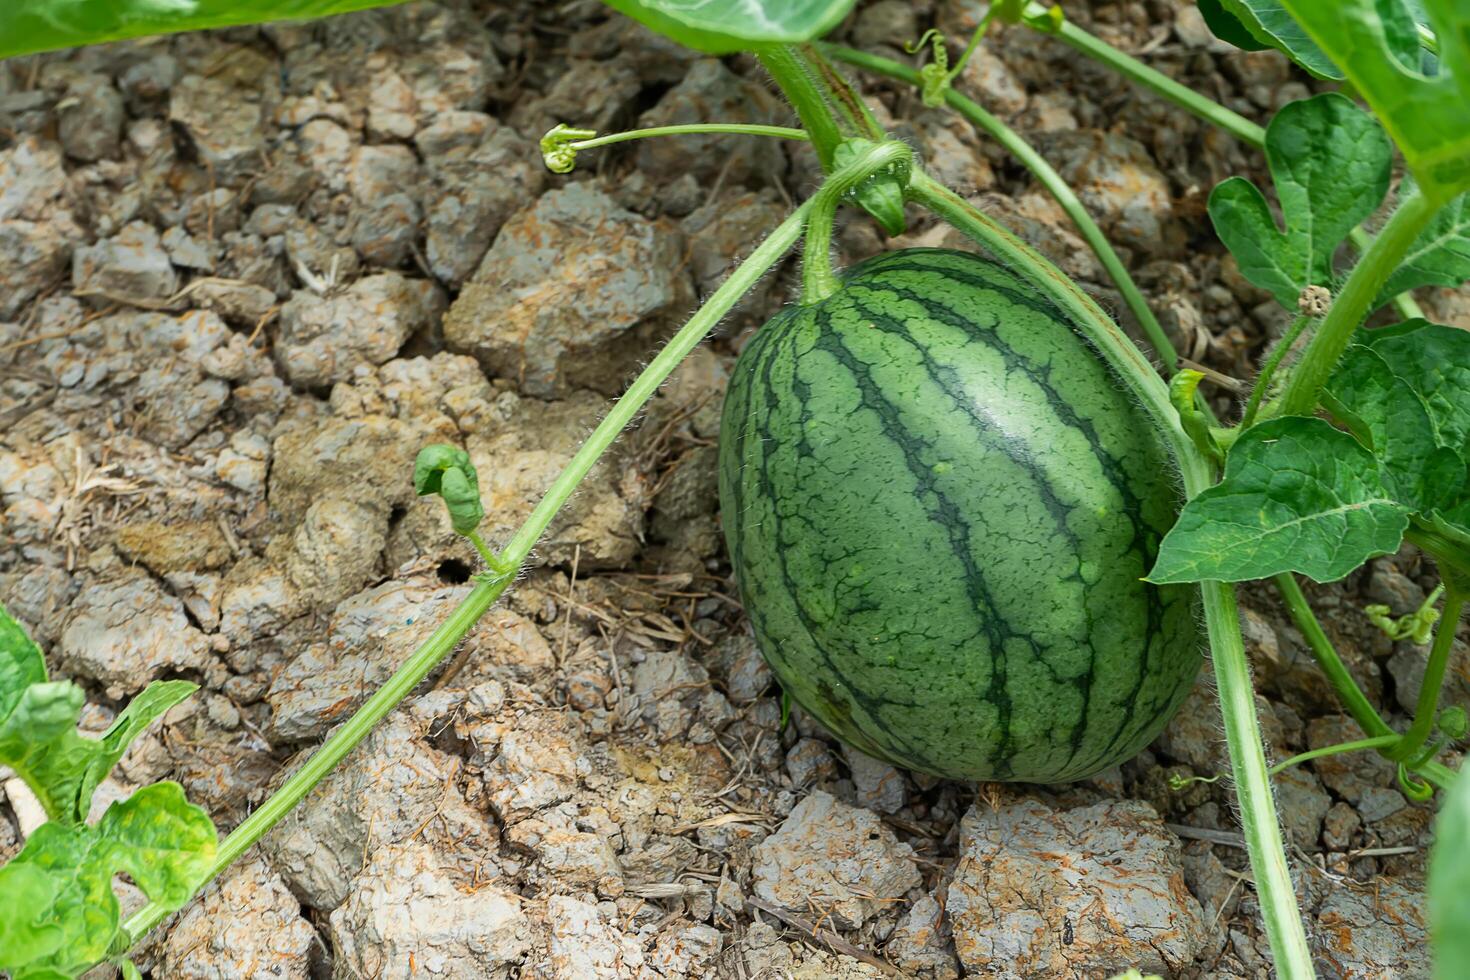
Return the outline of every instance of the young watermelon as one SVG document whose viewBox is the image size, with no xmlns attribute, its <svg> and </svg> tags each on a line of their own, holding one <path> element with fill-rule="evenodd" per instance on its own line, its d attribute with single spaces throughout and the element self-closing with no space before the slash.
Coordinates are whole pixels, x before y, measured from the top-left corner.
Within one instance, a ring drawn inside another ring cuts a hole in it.
<svg viewBox="0 0 1470 980">
<path fill-rule="evenodd" d="M 1002 267 L 965 252 L 914 248 L 883 255 L 849 270 L 836 294 L 818 304 L 785 310 L 758 332 L 738 359 L 723 409 L 720 479 L 722 520 L 739 587 L 762 650 L 786 691 L 839 736 L 867 753 L 915 770 L 961 779 L 1054 782 L 1080 779 L 1133 756 L 1157 734 L 1191 686 L 1201 660 L 1193 589 L 1142 582 L 1178 509 L 1172 463 L 1148 421 L 1123 392 L 1099 357 L 1040 293 Z"/>
</svg>

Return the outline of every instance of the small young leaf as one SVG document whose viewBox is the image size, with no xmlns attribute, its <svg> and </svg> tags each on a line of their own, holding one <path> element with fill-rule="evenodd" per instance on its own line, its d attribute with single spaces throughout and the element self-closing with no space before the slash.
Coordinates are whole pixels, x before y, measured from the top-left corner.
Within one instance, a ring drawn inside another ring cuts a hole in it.
<svg viewBox="0 0 1470 980">
<path fill-rule="evenodd" d="M 1286 224 L 1286 232 L 1279 231 L 1263 193 L 1247 179 L 1232 176 L 1215 187 L 1207 206 L 1218 235 L 1238 260 L 1242 276 L 1269 292 L 1287 309 L 1295 311 L 1301 291 L 1309 285 L 1327 286 L 1333 279 L 1332 256 L 1346 234 L 1378 208 L 1386 193 L 1391 173 L 1392 147 L 1381 126 L 1344 96 L 1328 93 L 1288 104 L 1273 117 L 1266 130 L 1267 161 Z"/>
<path fill-rule="evenodd" d="M 1356 344 L 1346 351 L 1325 391 L 1335 413 L 1341 413 L 1379 457 L 1382 480 L 1397 500 L 1416 512 L 1427 512 L 1455 501 L 1464 489 L 1467 465 L 1459 453 L 1459 447 L 1440 443 L 1430 410 L 1417 390 L 1406 380 L 1396 375 L 1382 356 L 1371 348 Z"/>
<path fill-rule="evenodd" d="M 51 892 L 32 919 L 0 934 L 0 956 L 0 968 L 22 978 L 52 974 L 72 978 L 106 957 L 119 926 L 119 906 L 112 890 L 112 877 L 124 870 L 151 901 L 172 909 L 187 901 L 214 860 L 217 836 L 207 813 L 186 801 L 181 786 L 168 781 L 141 788 L 126 800 L 111 805 L 96 826 L 68 826 L 53 820 L 38 827 L 19 854 L 1 872 L 0 883 L 22 882 L 34 896 L 42 894 L 34 879 L 39 872 Z M 62 942 L 50 947 L 51 933 L 42 929 L 57 929 Z"/>
<path fill-rule="evenodd" d="M 1222 0 L 1223 8 L 1263 47 L 1271 47 L 1280 51 L 1311 74 L 1323 79 L 1340 80 L 1343 76 L 1341 71 L 1283 7 L 1281 0 Z"/>
<path fill-rule="evenodd" d="M 40 652 L 15 622 L 0 606 L 0 764 L 11 766 L 33 791 L 51 819 L 71 824 L 85 821 L 93 793 L 132 742 L 151 722 L 198 689 L 196 684 L 184 681 L 155 681 L 120 713 L 101 739 L 84 738 L 76 729 L 85 694 L 73 682 L 48 682 Z M 11 686 L 20 679 L 28 682 L 22 690 Z"/>
<path fill-rule="evenodd" d="M 1395 0 L 1278 0 L 1332 60 L 1383 121 L 1421 187 L 1435 198 L 1448 199 L 1470 188 L 1470 127 L 1465 126 L 1465 105 L 1470 102 L 1470 7 L 1461 0 L 1425 0 L 1422 4 L 1438 41 L 1440 73 L 1429 77 L 1406 66 L 1416 63 L 1395 46 L 1401 44 L 1403 17 Z M 1227 6 L 1245 0 L 1226 0 Z"/>
<path fill-rule="evenodd" d="M 432 444 L 423 448 L 416 458 L 413 477 L 416 493 L 420 496 L 439 494 L 443 500 L 457 534 L 468 535 L 475 531 L 483 521 L 484 513 L 479 492 L 477 472 L 467 452 L 446 444 Z"/>
<path fill-rule="evenodd" d="M 1437 213 L 1429 226 L 1415 241 L 1401 264 L 1389 277 L 1375 302 L 1375 306 L 1384 305 L 1395 295 L 1423 285 L 1433 285 L 1455 287 L 1470 279 L 1470 192 L 1458 196 Z M 1400 188 L 1400 198 L 1406 194 L 1405 189 Z"/>
<path fill-rule="evenodd" d="M 854 0 L 658 0 L 604 0 L 609 6 L 684 45 L 711 54 L 728 54 L 746 50 L 758 44 L 798 44 L 821 37 L 837 25 L 855 5 Z"/>
<path fill-rule="evenodd" d="M 1213 580 L 1236 581 L 1268 577 L 1288 570 L 1303 573 L 1319 583 L 1339 579 L 1369 558 L 1396 551 L 1408 523 L 1409 510 L 1392 497 L 1382 483 L 1375 458 L 1350 435 L 1319 419 L 1288 416 L 1271 420 L 1248 429 L 1230 450 L 1222 483 L 1200 493 L 1185 506 L 1176 525 L 1165 537 L 1149 581 L 1167 583 Z"/>
<path fill-rule="evenodd" d="M 1430 935 L 1435 964 L 1435 976 L 1447 978 L 1459 974 L 1454 971 L 1470 961 L 1470 779 L 1462 769 L 1444 795 L 1434 822 L 1434 841 L 1430 852 L 1427 889 L 1428 893 Z"/>
</svg>

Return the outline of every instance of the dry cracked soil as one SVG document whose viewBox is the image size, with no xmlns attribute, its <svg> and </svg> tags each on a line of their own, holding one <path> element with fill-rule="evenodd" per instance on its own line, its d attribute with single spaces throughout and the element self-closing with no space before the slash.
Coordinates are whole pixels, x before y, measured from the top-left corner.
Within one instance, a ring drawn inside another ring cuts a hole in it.
<svg viewBox="0 0 1470 980">
<path fill-rule="evenodd" d="M 99 731 L 151 678 L 191 677 L 204 687 L 136 744 L 98 795 L 99 807 L 154 779 L 174 778 L 228 831 L 396 668 L 469 587 L 477 558 L 408 479 L 414 454 L 429 440 L 464 444 L 480 467 L 491 541 L 514 529 L 638 365 L 819 176 L 806 147 L 722 136 L 653 141 L 587 154 L 568 177 L 544 172 L 536 139 L 555 122 L 608 129 L 701 120 L 792 121 L 751 60 L 698 58 L 586 1 L 551 4 L 442 0 L 330 19 L 110 45 L 0 63 L 0 599 L 42 643 L 53 671 L 86 686 L 85 727 Z M 780 697 L 738 605 L 720 535 L 715 469 L 718 410 L 734 352 L 794 290 L 791 264 L 771 276 L 685 364 L 556 520 L 520 583 L 451 660 L 266 839 L 151 938 L 138 961 L 154 978 L 617 978 L 1102 977 L 1134 966 L 1170 977 L 1268 977 L 1269 957 L 1226 783 L 1171 789 L 1171 775 L 1216 776 L 1228 768 L 1208 672 L 1164 735 L 1138 758 L 1084 783 L 1054 787 L 956 784 L 902 771 L 844 748 L 799 710 L 783 730 Z M 1055 161 L 1118 246 L 1181 351 L 1222 375 L 1220 408 L 1285 322 L 1267 296 L 1246 283 L 1213 237 L 1202 207 L 1212 184 L 1233 172 L 1264 178 L 1261 156 L 1038 34 L 997 30 L 958 83 Z M 1384 762 L 1353 754 L 1297 768 L 1277 780 L 1281 812 L 1323 976 L 1426 977 L 1421 893 L 1431 810 L 1402 796 Z M 1115 311 L 1124 304 L 1053 202 L 1005 152 L 907 90 L 865 82 L 869 101 L 935 172 L 1037 245 Z M 1257 121 L 1314 86 L 1274 55 L 1240 53 L 1213 41 L 1191 3 L 1068 3 L 1069 17 Z M 1408 550 L 1310 595 L 1369 697 L 1394 718 L 1413 705 L 1425 654 L 1369 626 L 1363 602 L 1415 609 L 1432 572 Z M 1274 757 L 1356 736 L 1292 626 L 1267 592 L 1246 589 L 1244 623 Z M 839 35 L 889 56 L 932 24 L 960 37 L 978 18 L 973 0 L 864 2 Z M 838 238 L 845 262 L 900 244 L 962 244 L 917 212 L 904 240 L 884 242 L 870 222 L 849 217 Z M 0 859 L 12 855 L 35 825 L 34 803 L 12 778 L 0 796 Z M 1423 297 L 1441 321 L 1470 327 L 1470 303 L 1448 292 Z M 1449 697 L 1470 695 L 1462 650 Z"/>
</svg>

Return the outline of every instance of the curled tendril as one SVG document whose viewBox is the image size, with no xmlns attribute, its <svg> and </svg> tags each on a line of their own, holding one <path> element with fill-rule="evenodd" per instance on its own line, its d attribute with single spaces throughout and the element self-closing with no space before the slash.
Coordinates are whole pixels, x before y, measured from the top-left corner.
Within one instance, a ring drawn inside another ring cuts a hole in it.
<svg viewBox="0 0 1470 980">
<path fill-rule="evenodd" d="M 1393 641 L 1408 639 L 1420 646 L 1428 645 L 1432 641 L 1434 628 L 1440 617 L 1436 604 L 1445 591 L 1441 583 L 1415 612 L 1395 619 L 1390 614 L 1390 606 L 1379 604 L 1366 605 L 1363 610 L 1366 617 Z"/>
<path fill-rule="evenodd" d="M 1196 370 L 1184 369 L 1175 374 L 1169 383 L 1169 398 L 1180 419 L 1181 427 L 1202 454 L 1217 461 L 1223 460 L 1223 455 L 1210 430 L 1208 421 L 1200 410 L 1196 401 L 1196 391 L 1205 374 Z"/>
<path fill-rule="evenodd" d="M 1212 784 L 1220 780 L 1220 775 L 1206 777 L 1195 775 L 1186 776 L 1178 772 L 1171 772 L 1167 778 L 1168 787 L 1174 792 L 1181 792 L 1195 783 Z"/>
<path fill-rule="evenodd" d="M 419 496 L 438 495 L 442 498 L 456 533 L 467 536 L 474 534 L 485 516 L 479 493 L 477 474 L 468 454 L 463 450 L 445 444 L 433 444 L 422 448 L 416 459 L 414 469 L 414 488 Z"/>
<path fill-rule="evenodd" d="M 905 42 L 903 46 L 906 53 L 911 54 L 916 54 L 929 43 L 934 39 L 942 39 L 943 35 L 937 28 L 930 28 L 916 41 Z"/>
<path fill-rule="evenodd" d="M 922 82 L 922 102 L 930 108 L 943 105 L 945 94 L 954 76 L 950 69 L 946 38 L 942 32 L 931 28 L 922 35 L 916 43 L 905 45 L 905 50 L 912 54 L 919 52 L 927 43 L 931 50 L 931 60 L 920 67 L 919 72 Z"/>
<path fill-rule="evenodd" d="M 569 173 L 574 169 L 577 152 L 574 142 L 593 138 L 597 135 L 595 130 L 570 127 L 565 124 L 558 124 L 546 133 L 541 139 L 539 144 L 545 166 L 554 173 L 563 174 Z"/>
<path fill-rule="evenodd" d="M 1432 786 L 1410 771 L 1404 763 L 1399 763 L 1397 769 L 1398 782 L 1405 795 L 1414 802 L 1424 802 L 1432 799 L 1434 790 Z"/>
</svg>

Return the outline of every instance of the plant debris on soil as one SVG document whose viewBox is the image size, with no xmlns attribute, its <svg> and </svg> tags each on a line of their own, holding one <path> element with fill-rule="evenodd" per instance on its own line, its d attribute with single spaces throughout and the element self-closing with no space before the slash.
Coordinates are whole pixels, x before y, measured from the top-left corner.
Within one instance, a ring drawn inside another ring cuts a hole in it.
<svg viewBox="0 0 1470 980">
<path fill-rule="evenodd" d="M 463 444 L 481 473 L 490 542 L 517 527 L 632 373 L 820 174 L 809 147 L 725 135 L 659 140 L 587 153 L 568 177 L 545 173 L 536 140 L 559 121 L 601 130 L 706 120 L 791 124 L 753 60 L 700 58 L 593 4 L 442 0 L 294 24 L 153 39 L 0 62 L 0 600 L 34 634 L 55 672 L 87 686 L 86 726 L 98 732 L 151 678 L 186 677 L 204 686 L 136 744 L 98 794 L 98 808 L 155 779 L 174 779 L 228 831 L 396 669 L 469 588 L 479 560 L 433 499 L 413 496 L 412 459 L 425 442 Z M 1120 768 L 1068 786 L 965 785 L 905 772 L 843 747 L 798 709 L 783 730 L 780 693 L 754 645 L 728 570 L 717 515 L 716 444 L 721 398 L 733 355 L 796 285 L 788 263 L 686 362 L 555 521 L 522 580 L 431 679 L 268 837 L 149 940 L 138 961 L 156 978 L 455 977 L 622 978 L 1103 977 L 1130 967 L 1174 977 L 1267 977 L 1270 961 L 1238 829 L 1208 665 L 1191 699 L 1152 748 Z M 1073 185 L 1122 253 L 1181 352 L 1225 378 L 1249 378 L 1286 316 L 1238 273 L 1204 217 L 1208 190 L 1228 173 L 1263 173 L 1260 155 L 1040 34 L 995 28 L 957 85 L 1034 142 Z M 1274 783 L 1316 956 L 1328 976 L 1427 977 L 1422 893 L 1431 806 L 1407 801 L 1377 755 L 1316 759 Z M 1060 210 L 1017 164 L 959 118 L 888 82 L 863 81 L 875 110 L 933 171 L 1044 251 L 1132 328 L 1120 298 Z M 1074 21 L 1259 122 L 1315 85 L 1274 53 L 1242 53 L 1216 42 L 1185 0 L 1066 5 Z M 1430 571 L 1408 550 L 1309 595 L 1358 681 L 1391 720 L 1413 709 L 1425 651 L 1382 635 L 1360 611 L 1369 601 L 1410 613 L 1424 600 Z M 1273 758 L 1359 736 L 1270 592 L 1244 591 L 1246 636 Z M 893 57 L 931 25 L 962 37 L 979 17 L 974 0 L 865 2 L 838 34 Z M 838 238 L 845 263 L 905 243 L 966 247 L 957 233 L 914 211 L 900 241 L 851 214 Z M 22 782 L 6 778 L 0 796 L 0 859 L 16 853 L 36 818 Z M 1470 327 L 1464 296 L 1424 291 L 1438 322 Z M 1445 697 L 1463 705 L 1470 690 L 1461 649 Z M 1171 776 L 1228 777 L 1172 790 Z M 120 880 L 125 915 L 141 897 Z M 1228 413 L 1229 385 L 1209 389 Z"/>
</svg>

